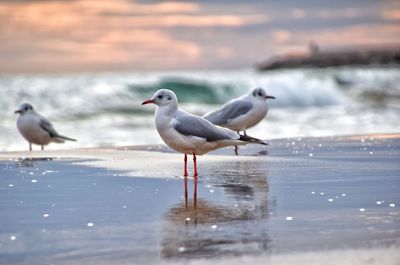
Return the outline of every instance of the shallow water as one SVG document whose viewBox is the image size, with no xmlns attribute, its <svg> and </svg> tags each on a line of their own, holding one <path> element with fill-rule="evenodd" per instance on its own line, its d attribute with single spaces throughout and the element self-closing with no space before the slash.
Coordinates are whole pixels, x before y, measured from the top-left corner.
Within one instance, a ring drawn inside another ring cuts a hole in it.
<svg viewBox="0 0 400 265">
<path fill-rule="evenodd" d="M 292 141 L 276 141 L 270 144 L 268 155 L 244 162 L 233 158 L 222 163 L 201 163 L 196 202 L 198 208 L 194 208 L 194 180 L 190 177 L 188 181 L 189 200 L 185 204 L 183 178 L 142 178 L 121 176 L 121 172 L 83 166 L 80 161 L 45 159 L 10 161 L 0 161 L 0 264 L 71 264 L 94 263 L 110 264 L 154 262 L 165 260 L 175 261 L 187 258 L 205 258 L 244 255 L 287 253 L 330 249 L 398 246 L 400 241 L 400 169 L 399 140 L 379 140 L 366 138 L 363 142 L 296 139 Z M 291 154 L 296 145 L 302 145 L 301 153 Z M 249 148 L 241 151 L 256 154 L 258 150 Z M 308 150 L 313 150 L 313 156 L 309 155 Z"/>
</svg>

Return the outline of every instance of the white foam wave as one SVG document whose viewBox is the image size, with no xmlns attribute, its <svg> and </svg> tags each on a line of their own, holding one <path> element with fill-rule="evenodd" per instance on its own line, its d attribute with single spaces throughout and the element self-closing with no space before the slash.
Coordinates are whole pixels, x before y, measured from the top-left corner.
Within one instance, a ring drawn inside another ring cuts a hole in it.
<svg viewBox="0 0 400 265">
<path fill-rule="evenodd" d="M 140 105 L 141 101 L 152 95 L 154 91 L 165 86 L 176 87 L 183 108 L 191 112 L 201 115 L 234 97 L 244 94 L 251 88 L 257 86 L 265 87 L 268 94 L 274 95 L 277 99 L 269 101 L 270 111 L 266 120 L 250 131 L 255 136 L 263 138 L 276 138 L 296 136 L 316 136 L 384 132 L 398 132 L 398 118 L 400 114 L 400 69 L 365 69 L 341 68 L 320 70 L 293 70 L 270 72 L 236 71 L 187 72 L 139 73 L 64 74 L 60 75 L 0 75 L 0 150 L 24 149 L 27 145 L 19 136 L 15 128 L 15 119 L 14 110 L 23 102 L 31 102 L 38 111 L 54 122 L 57 129 L 67 135 L 79 136 L 79 143 L 69 143 L 63 147 L 111 145 L 125 145 L 155 143 L 162 142 L 155 130 L 151 116 L 154 108 L 144 108 Z"/>
</svg>

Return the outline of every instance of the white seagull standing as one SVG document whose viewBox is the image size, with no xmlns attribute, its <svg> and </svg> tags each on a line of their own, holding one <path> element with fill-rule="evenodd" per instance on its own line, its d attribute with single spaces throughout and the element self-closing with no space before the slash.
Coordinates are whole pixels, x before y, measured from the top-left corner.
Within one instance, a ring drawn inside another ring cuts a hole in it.
<svg viewBox="0 0 400 265">
<path fill-rule="evenodd" d="M 248 93 L 238 98 L 233 99 L 226 103 L 218 109 L 207 113 L 203 116 L 205 119 L 216 125 L 222 126 L 238 132 L 243 131 L 246 136 L 246 129 L 253 127 L 261 121 L 268 114 L 268 106 L 266 102 L 267 99 L 275 99 L 275 97 L 266 94 L 265 90 L 262 88 L 255 88 Z M 237 156 L 237 146 L 235 146 L 235 153 Z"/>
<path fill-rule="evenodd" d="M 32 151 L 32 143 L 34 144 L 41 145 L 41 149 L 44 150 L 44 145 L 51 143 L 49 142 L 63 143 L 67 140 L 72 141 L 77 141 L 75 139 L 61 135 L 55 130 L 49 120 L 42 116 L 34 110 L 32 105 L 28 103 L 24 103 L 14 112 L 20 114 L 17 120 L 17 127 L 22 136 L 29 142 L 29 150 Z"/>
<path fill-rule="evenodd" d="M 187 169 L 187 154 L 193 154 L 194 170 L 194 176 L 198 175 L 197 170 L 196 155 L 201 155 L 216 149 L 223 147 L 250 143 L 267 144 L 258 139 L 252 137 L 240 135 L 240 134 L 225 128 L 220 127 L 215 125 L 201 117 L 183 111 L 178 109 L 178 101 L 174 92 L 166 89 L 161 89 L 154 94 L 151 99 L 143 101 L 142 105 L 152 103 L 158 106 L 155 112 L 155 123 L 157 131 L 165 143 L 173 149 L 184 154 L 184 176 L 188 176 Z"/>
</svg>

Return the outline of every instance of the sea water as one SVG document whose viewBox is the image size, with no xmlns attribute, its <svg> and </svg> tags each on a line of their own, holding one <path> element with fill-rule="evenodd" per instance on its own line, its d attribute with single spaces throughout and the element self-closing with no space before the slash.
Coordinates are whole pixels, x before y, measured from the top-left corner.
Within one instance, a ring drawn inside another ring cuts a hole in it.
<svg viewBox="0 0 400 265">
<path fill-rule="evenodd" d="M 253 87 L 264 87 L 269 95 L 275 96 L 276 100 L 267 100 L 270 107 L 267 117 L 257 126 L 248 130 L 248 134 L 265 139 L 282 138 L 298 136 L 325 136 L 351 134 L 380 133 L 393 133 L 399 131 L 400 106 L 400 67 L 388 67 L 346 68 L 284 70 L 268 72 L 259 72 L 251 70 L 221 71 L 195 71 L 100 73 L 9 75 L 0 75 L 0 151 L 23 150 L 27 148 L 27 144 L 18 133 L 15 125 L 17 116 L 14 112 L 22 102 L 30 102 L 38 112 L 49 118 L 60 133 L 78 139 L 78 143 L 67 143 L 61 147 L 66 148 L 154 144 L 162 142 L 155 129 L 153 115 L 155 106 L 141 106 L 142 101 L 151 97 L 156 90 L 163 88 L 174 90 L 178 96 L 181 108 L 198 115 L 202 115 L 231 99 L 246 93 Z M 51 145 L 50 149 L 61 148 L 57 145 Z"/>
<path fill-rule="evenodd" d="M 286 146 L 293 140 L 274 140 L 269 147 L 270 155 L 242 159 L 232 155 L 223 160 L 201 160 L 201 172 L 196 186 L 194 178 L 172 177 L 164 169 L 171 166 L 171 159 L 146 170 L 142 178 L 136 168 L 130 173 L 89 166 L 79 160 L 44 158 L 13 159 L 0 162 L 0 264 L 230 264 L 379 264 L 398 265 L 400 258 L 400 173 L 399 139 L 378 139 L 366 138 L 364 142 L 351 140 L 294 139 L 296 145 Z M 313 149 L 314 156 L 289 154 L 301 144 L 302 150 Z M 187 187 L 187 201 L 184 187 Z"/>
</svg>

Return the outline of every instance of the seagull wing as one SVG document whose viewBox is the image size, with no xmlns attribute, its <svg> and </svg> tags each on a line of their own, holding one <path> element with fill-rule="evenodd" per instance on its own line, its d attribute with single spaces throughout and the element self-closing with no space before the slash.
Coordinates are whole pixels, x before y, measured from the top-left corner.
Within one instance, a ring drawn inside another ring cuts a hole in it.
<svg viewBox="0 0 400 265">
<path fill-rule="evenodd" d="M 50 121 L 46 118 L 40 115 L 40 127 L 44 130 L 49 134 L 51 138 L 59 138 L 57 139 L 61 142 L 63 142 L 63 140 L 76 141 L 76 139 L 65 136 L 60 134 L 55 130 Z"/>
<path fill-rule="evenodd" d="M 227 124 L 230 120 L 245 114 L 251 110 L 252 106 L 253 106 L 251 102 L 241 99 L 237 99 L 229 102 L 225 104 L 220 108 L 211 112 L 208 113 L 203 116 L 205 119 L 216 125 L 223 125 Z"/>
<path fill-rule="evenodd" d="M 42 116 L 40 116 L 40 127 L 44 130 L 49 134 L 51 138 L 58 137 L 60 136 L 58 132 L 54 129 L 50 121 L 44 117 Z"/>
<path fill-rule="evenodd" d="M 204 138 L 209 142 L 224 140 L 237 139 L 240 137 L 236 133 L 227 129 L 218 127 L 201 117 L 193 115 L 188 113 L 180 112 L 180 114 L 175 117 L 175 122 L 173 126 L 179 133 L 188 136 L 194 136 Z"/>
</svg>

